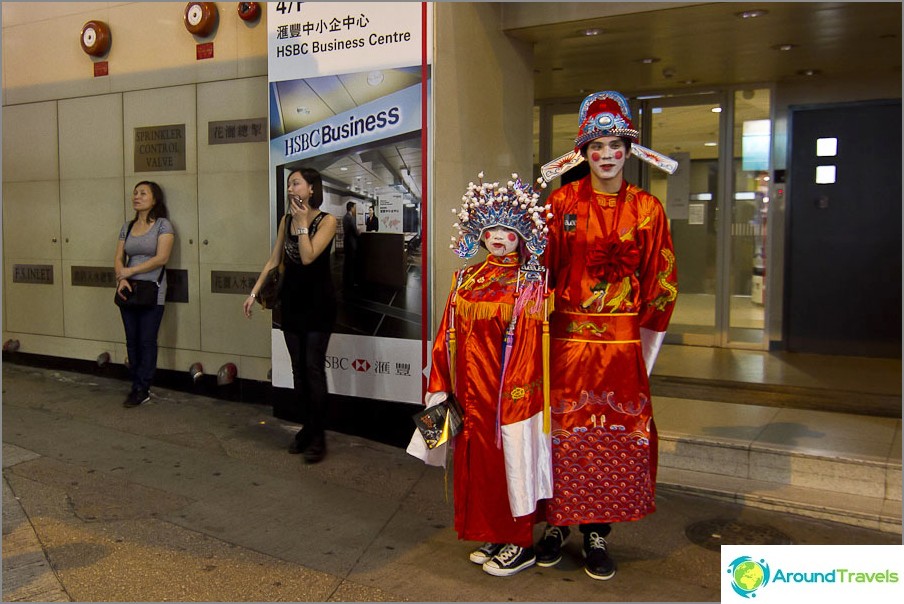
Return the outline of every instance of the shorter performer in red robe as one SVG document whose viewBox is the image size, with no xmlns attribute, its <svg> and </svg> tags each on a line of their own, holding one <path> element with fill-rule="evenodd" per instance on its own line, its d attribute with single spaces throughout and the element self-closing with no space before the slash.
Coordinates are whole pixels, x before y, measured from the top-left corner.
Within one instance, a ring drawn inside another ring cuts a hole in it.
<svg viewBox="0 0 904 604">
<path fill-rule="evenodd" d="M 539 260 L 545 249 L 547 209 L 530 186 L 514 176 L 504 187 L 497 183 L 469 184 L 458 219 L 459 236 L 452 249 L 465 260 L 474 256 L 482 245 L 489 251 L 484 262 L 458 270 L 434 344 L 426 404 L 435 406 L 453 394 L 463 411 L 463 429 L 450 443 L 454 453 L 454 525 L 460 539 L 486 542 L 469 554 L 470 561 L 481 564 L 484 571 L 495 576 L 510 576 L 536 563 L 531 539 L 538 501 L 552 496 L 550 440 L 544 374 L 544 329 L 549 329 L 546 320 L 546 273 Z M 415 431 L 408 452 L 435 465 L 445 465 L 445 444 L 429 451 L 420 433 Z"/>
</svg>

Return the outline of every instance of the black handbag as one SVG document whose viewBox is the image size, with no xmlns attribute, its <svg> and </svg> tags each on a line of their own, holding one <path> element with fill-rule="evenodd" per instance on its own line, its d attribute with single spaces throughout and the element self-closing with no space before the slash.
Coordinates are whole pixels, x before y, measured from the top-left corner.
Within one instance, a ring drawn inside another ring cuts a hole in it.
<svg viewBox="0 0 904 604">
<path fill-rule="evenodd" d="M 274 310 L 279 306 L 280 300 L 280 295 L 283 281 L 282 279 L 285 268 L 284 262 L 285 252 L 285 244 L 280 251 L 280 261 L 277 267 L 272 268 L 266 275 L 257 295 L 257 300 L 263 309 Z M 288 236 L 290 225 L 290 219 L 287 218 L 286 225 L 286 238 Z"/>
<path fill-rule="evenodd" d="M 280 262 L 278 266 L 273 268 L 266 274 L 265 279 L 260 288 L 257 295 L 257 299 L 263 308 L 273 310 L 279 305 L 285 267 L 284 261 L 285 251 L 283 247 L 280 256 Z M 309 228 L 312 235 L 315 231 L 325 215 L 322 211 L 312 222 Z M 291 226 L 290 219 L 287 218 L 286 227 L 286 237 L 289 237 L 289 230 Z"/>
<path fill-rule="evenodd" d="M 125 290 L 121 292 L 125 299 L 121 298 L 119 290 L 114 294 L 114 301 L 118 306 L 129 308 L 142 308 L 155 306 L 158 303 L 159 283 L 155 281 L 137 280 L 128 280 L 131 287 L 131 291 Z"/>
<path fill-rule="evenodd" d="M 128 282 L 132 291 L 126 290 L 119 291 L 118 287 L 114 294 L 114 303 L 121 308 L 149 308 L 157 305 L 160 286 L 165 270 L 165 266 L 161 268 L 157 281 L 153 281 L 129 279 Z M 129 225 L 126 235 L 127 239 L 134 223 L 134 219 Z M 125 298 L 121 297 L 120 292 Z"/>
<path fill-rule="evenodd" d="M 267 273 L 258 293 L 257 299 L 261 306 L 265 309 L 273 310 L 279 305 L 282 282 L 282 277 L 284 269 L 284 265 L 281 259 L 280 265 L 272 269 Z"/>
</svg>

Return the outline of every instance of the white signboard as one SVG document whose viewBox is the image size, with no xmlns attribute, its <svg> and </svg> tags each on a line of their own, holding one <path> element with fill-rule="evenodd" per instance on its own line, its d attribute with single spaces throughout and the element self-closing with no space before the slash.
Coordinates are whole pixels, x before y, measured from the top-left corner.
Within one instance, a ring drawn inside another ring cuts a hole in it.
<svg viewBox="0 0 904 604">
<path fill-rule="evenodd" d="M 403 200 L 399 197 L 394 197 L 390 199 L 381 201 L 379 218 L 380 222 L 380 232 L 391 233 L 403 233 Z"/>
<path fill-rule="evenodd" d="M 402 141 L 422 145 L 423 118 L 429 103 L 429 70 L 433 44 L 431 32 L 432 7 L 431 3 L 395 2 L 272 2 L 267 4 L 270 98 L 270 134 L 271 214 L 277 216 L 286 202 L 278 198 L 287 169 L 308 165 L 322 171 L 346 161 L 360 162 L 362 152 L 374 153 Z M 422 401 L 423 315 L 387 306 L 383 320 L 374 320 L 385 300 L 379 297 L 368 300 L 368 275 L 356 273 L 357 289 L 338 296 L 341 311 L 327 351 L 326 370 L 330 393 L 417 404 Z M 273 384 L 278 387 L 293 388 L 291 365 L 281 330 L 272 329 Z M 403 232 L 403 204 L 381 199 L 379 206 L 380 232 Z M 400 299 L 423 298 L 422 279 L 413 279 L 396 294 Z M 341 80 L 365 81 L 369 94 L 359 102 L 344 87 Z M 342 208 L 323 207 L 341 219 L 346 210 Z M 359 204 L 358 222 L 363 228 L 364 207 Z M 345 90 L 345 94 L 327 95 L 323 90 Z M 311 120 L 299 119 L 304 111 L 313 112 Z M 346 253 L 337 242 L 332 253 Z M 338 177 L 334 176 L 330 186 L 336 190 Z M 336 263 L 347 259 L 337 256 Z"/>
<path fill-rule="evenodd" d="M 431 63 L 432 39 L 423 49 L 424 39 L 422 32 L 423 17 L 421 3 L 397 2 L 269 2 L 268 7 L 268 65 L 269 81 L 273 82 L 333 74 L 339 74 L 421 64 L 424 49 L 427 53 L 427 62 Z"/>
</svg>

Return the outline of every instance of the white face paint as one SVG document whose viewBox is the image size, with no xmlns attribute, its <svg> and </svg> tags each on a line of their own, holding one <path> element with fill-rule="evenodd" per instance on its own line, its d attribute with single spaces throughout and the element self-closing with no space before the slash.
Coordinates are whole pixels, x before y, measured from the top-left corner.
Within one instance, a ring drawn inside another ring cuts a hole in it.
<svg viewBox="0 0 904 604">
<path fill-rule="evenodd" d="M 509 229 L 502 227 L 497 227 L 483 232 L 483 242 L 491 254 L 495 256 L 500 257 L 515 251 L 518 247 L 519 237 L 517 233 Z"/>
<path fill-rule="evenodd" d="M 591 172 L 596 178 L 604 182 L 612 179 L 621 177 L 628 153 L 625 143 L 621 138 L 609 136 L 596 139 L 589 143 L 586 149 L 586 156 Z"/>
</svg>

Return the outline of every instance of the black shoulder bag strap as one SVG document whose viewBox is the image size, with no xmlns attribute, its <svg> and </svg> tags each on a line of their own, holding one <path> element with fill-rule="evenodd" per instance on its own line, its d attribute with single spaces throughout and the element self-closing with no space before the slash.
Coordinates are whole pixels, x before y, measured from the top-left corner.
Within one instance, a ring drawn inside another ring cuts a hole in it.
<svg viewBox="0 0 904 604">
<path fill-rule="evenodd" d="M 310 228 L 311 234 L 313 235 L 320 223 L 323 219 L 325 215 L 325 212 L 321 211 L 318 215 L 312 222 Z"/>
</svg>

